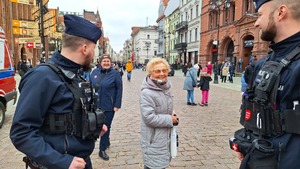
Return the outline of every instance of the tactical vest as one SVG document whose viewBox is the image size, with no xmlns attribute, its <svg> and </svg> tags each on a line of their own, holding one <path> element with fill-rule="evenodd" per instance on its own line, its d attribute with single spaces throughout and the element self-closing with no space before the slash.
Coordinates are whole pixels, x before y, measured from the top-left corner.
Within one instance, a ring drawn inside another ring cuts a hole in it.
<svg viewBox="0 0 300 169">
<path fill-rule="evenodd" d="M 262 76 L 260 82 L 252 88 L 248 88 L 243 96 L 243 103 L 241 107 L 241 114 L 240 123 L 244 126 L 246 130 L 253 132 L 255 135 L 266 136 L 275 136 L 285 132 L 285 133 L 289 133 L 300 134 L 300 128 L 296 126 L 300 120 L 300 110 L 299 106 L 293 109 L 288 109 L 281 112 L 277 109 L 276 104 L 276 98 L 280 80 L 280 76 L 283 69 L 288 66 L 291 62 L 300 58 L 300 46 L 297 46 L 295 49 L 279 62 L 275 61 L 270 61 L 273 52 L 269 53 L 265 62 L 260 70 L 259 74 Z"/>
<path fill-rule="evenodd" d="M 95 107 L 94 103 L 96 100 L 93 90 L 89 83 L 84 81 L 83 79 L 75 78 L 76 75 L 73 72 L 65 70 L 61 68 L 57 65 L 51 62 L 38 65 L 41 66 L 47 66 L 51 68 L 55 72 L 71 91 L 74 97 L 73 104 L 72 112 L 68 113 L 47 113 L 44 123 L 41 130 L 46 133 L 51 134 L 64 134 L 73 135 L 79 137 L 83 139 L 89 138 L 90 139 L 97 139 L 102 129 L 102 126 L 105 118 L 104 113 L 101 109 Z"/>
</svg>

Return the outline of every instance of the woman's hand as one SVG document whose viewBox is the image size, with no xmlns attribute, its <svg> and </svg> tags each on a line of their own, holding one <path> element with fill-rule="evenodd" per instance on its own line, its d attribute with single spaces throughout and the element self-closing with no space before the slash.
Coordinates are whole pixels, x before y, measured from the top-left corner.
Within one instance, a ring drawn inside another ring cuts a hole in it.
<svg viewBox="0 0 300 169">
<path fill-rule="evenodd" d="M 176 114 L 173 114 L 171 115 L 172 119 L 173 125 L 177 126 L 179 123 L 179 119 Z"/>
</svg>

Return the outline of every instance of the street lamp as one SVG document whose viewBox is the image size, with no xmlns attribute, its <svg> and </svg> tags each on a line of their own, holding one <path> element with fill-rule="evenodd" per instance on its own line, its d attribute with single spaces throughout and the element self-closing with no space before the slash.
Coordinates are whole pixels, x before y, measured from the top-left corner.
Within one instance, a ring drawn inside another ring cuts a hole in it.
<svg viewBox="0 0 300 169">
<path fill-rule="evenodd" d="M 151 45 L 151 42 L 145 42 L 145 44 L 147 52 L 147 63 L 148 61 L 148 52 Z"/>
<path fill-rule="evenodd" d="M 139 64 L 139 52 L 140 48 L 138 48 L 140 47 L 136 48 L 137 54 L 137 64 Z"/>
<path fill-rule="evenodd" d="M 210 3 L 210 7 L 213 12 L 217 12 L 217 40 L 212 43 L 215 45 L 216 45 L 216 58 L 218 59 L 216 59 L 218 62 L 219 48 L 219 39 L 220 23 L 220 15 L 221 7 L 223 4 L 223 0 L 214 0 L 216 1 L 211 1 Z M 217 68 L 213 68 L 215 69 L 214 72 L 214 83 L 217 84 L 218 84 L 218 81 Z M 230 9 L 231 2 L 230 4 L 230 0 L 225 0 L 224 3 L 224 8 L 228 9 L 229 7 Z M 215 62 L 214 65 L 216 65 Z"/>
</svg>

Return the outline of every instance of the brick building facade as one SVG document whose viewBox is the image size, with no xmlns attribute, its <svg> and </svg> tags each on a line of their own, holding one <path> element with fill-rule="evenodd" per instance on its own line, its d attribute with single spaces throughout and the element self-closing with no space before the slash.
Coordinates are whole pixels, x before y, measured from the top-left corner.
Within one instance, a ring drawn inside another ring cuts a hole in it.
<svg viewBox="0 0 300 169">
<path fill-rule="evenodd" d="M 260 39 L 260 30 L 254 27 L 256 17 L 254 14 L 253 0 L 223 0 L 221 5 L 217 6 L 213 9 L 211 5 L 217 1 L 215 0 L 202 0 L 201 29 L 201 33 L 200 52 L 199 57 L 202 64 L 205 64 L 210 61 L 213 63 L 215 62 L 230 61 L 237 65 L 237 61 L 241 58 L 244 60 L 242 66 L 243 70 L 247 66 L 252 55 L 256 55 L 260 60 L 268 51 L 269 42 L 265 42 Z"/>
</svg>

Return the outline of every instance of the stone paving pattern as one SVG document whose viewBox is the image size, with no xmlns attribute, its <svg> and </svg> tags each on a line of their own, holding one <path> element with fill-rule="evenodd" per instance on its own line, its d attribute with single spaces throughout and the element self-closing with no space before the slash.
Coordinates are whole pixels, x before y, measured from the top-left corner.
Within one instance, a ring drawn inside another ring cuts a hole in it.
<svg viewBox="0 0 300 169">
<path fill-rule="evenodd" d="M 178 128 L 179 132 L 179 151 L 177 157 L 173 159 L 170 165 L 167 169 L 235 169 L 239 168 L 239 161 L 236 153 L 229 148 L 228 139 L 233 135 L 234 131 L 240 128 L 239 119 L 239 108 L 241 100 L 240 81 L 240 77 L 234 77 L 234 83 L 224 83 L 214 84 L 211 81 L 211 87 L 209 99 L 209 104 L 207 107 L 193 106 L 186 105 L 186 91 L 182 90 L 184 78 L 182 72 L 177 70 L 174 77 L 168 77 L 172 84 L 172 90 L 174 105 L 174 109 L 180 119 Z M 91 157 L 95 169 L 143 169 L 140 141 L 140 118 L 139 99 L 140 87 L 142 82 L 146 75 L 146 71 L 134 70 L 132 74 L 132 79 L 130 83 L 126 79 L 126 72 L 123 77 L 123 95 L 122 108 L 117 112 L 113 121 L 111 133 L 111 147 L 106 151 L 110 157 L 110 161 L 104 161 L 98 157 L 99 140 Z M 26 167 L 22 161 L 23 154 L 15 149 L 9 138 L 9 132 L 13 116 L 15 109 L 15 105 L 6 111 L 6 119 L 4 124 L 0 131 L 0 167 L 3 169 L 20 169 Z M 198 103 L 201 98 L 201 91 L 197 87 L 195 90 L 195 102 Z M 20 81 L 19 75 L 16 75 L 16 81 Z"/>
</svg>

